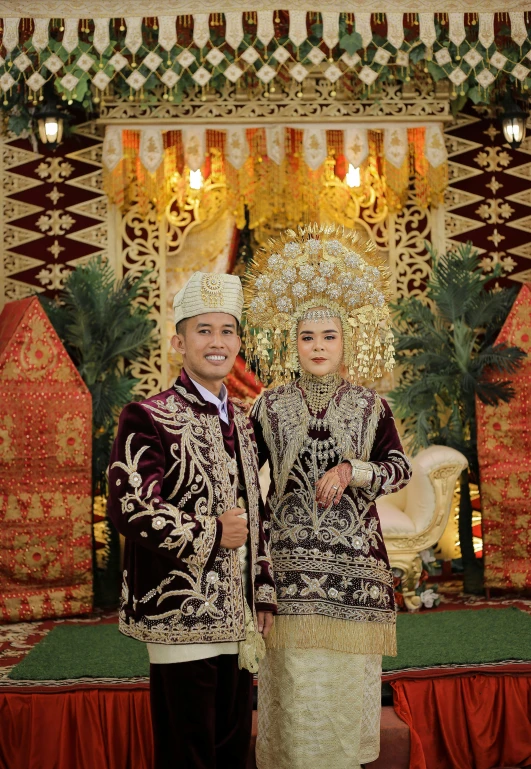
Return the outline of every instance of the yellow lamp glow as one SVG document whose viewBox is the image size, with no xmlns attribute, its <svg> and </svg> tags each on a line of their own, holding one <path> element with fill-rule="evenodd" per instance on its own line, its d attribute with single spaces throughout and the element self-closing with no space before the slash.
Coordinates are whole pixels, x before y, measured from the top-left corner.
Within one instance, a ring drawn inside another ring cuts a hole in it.
<svg viewBox="0 0 531 769">
<path fill-rule="evenodd" d="M 526 116 L 524 112 L 522 115 L 511 115 L 502 119 L 502 126 L 505 139 L 513 148 L 517 149 L 525 138 L 526 132 Z"/>
<path fill-rule="evenodd" d="M 58 144 L 61 142 L 63 130 L 63 120 L 61 117 L 50 116 L 38 119 L 38 128 L 41 141 L 45 144 Z"/>
<path fill-rule="evenodd" d="M 352 188 L 361 186 L 361 180 L 360 169 L 359 167 L 355 167 L 351 164 L 349 164 L 349 168 L 345 178 L 346 183 L 348 187 Z"/>
<path fill-rule="evenodd" d="M 190 189 L 195 190 L 200 190 L 203 185 L 203 179 L 202 174 L 200 168 L 196 171 L 190 170 L 189 177 L 189 181 Z"/>
</svg>

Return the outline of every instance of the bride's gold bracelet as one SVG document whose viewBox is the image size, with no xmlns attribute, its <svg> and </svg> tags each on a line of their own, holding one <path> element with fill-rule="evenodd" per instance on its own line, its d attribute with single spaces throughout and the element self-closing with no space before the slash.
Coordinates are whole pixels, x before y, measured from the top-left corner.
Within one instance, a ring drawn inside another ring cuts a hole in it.
<svg viewBox="0 0 531 769">
<path fill-rule="evenodd" d="M 348 460 L 352 467 L 352 476 L 350 484 L 356 487 L 365 488 L 369 487 L 373 478 L 373 470 L 370 463 L 356 460 Z"/>
</svg>

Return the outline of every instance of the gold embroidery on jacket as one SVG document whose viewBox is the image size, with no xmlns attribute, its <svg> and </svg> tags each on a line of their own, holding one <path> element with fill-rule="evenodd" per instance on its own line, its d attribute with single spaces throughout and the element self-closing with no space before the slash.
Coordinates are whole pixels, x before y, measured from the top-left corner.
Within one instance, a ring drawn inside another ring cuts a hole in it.
<svg viewBox="0 0 531 769">
<path fill-rule="evenodd" d="M 258 466 L 256 450 L 251 440 L 252 429 L 246 416 L 241 412 L 235 411 L 235 424 L 241 452 L 244 480 L 249 510 L 255 510 L 256 514 L 248 518 L 251 546 L 251 563 L 250 574 L 255 602 L 276 603 L 276 597 L 275 590 L 270 586 L 263 585 L 256 588 L 255 581 L 257 568 L 260 563 L 268 563 L 271 575 L 273 571 L 268 541 L 263 544 L 265 552 L 263 556 L 258 557 L 259 541 L 259 511 L 260 507 L 259 486 L 256 482 L 258 471 Z M 268 595 L 265 600 L 261 595 Z M 269 592 L 264 589 L 268 588 Z"/>
<path fill-rule="evenodd" d="M 132 458 L 131 443 L 136 433 L 131 433 L 127 439 L 125 448 L 126 462 L 115 462 L 110 469 L 119 468 L 128 474 L 128 481 L 133 488 L 133 492 L 127 492 L 120 500 L 123 513 L 131 513 L 134 509 L 133 501 L 141 508 L 137 513 L 129 516 L 129 522 L 146 516 L 151 517 L 153 528 L 161 529 L 169 523 L 173 524 L 173 528 L 159 547 L 171 550 L 178 549 L 175 557 L 180 558 L 186 545 L 194 539 L 193 532 L 196 524 L 190 515 L 173 506 L 152 497 L 155 482 L 149 486 L 144 496 L 142 494 L 143 481 L 138 469 L 139 460 L 142 455 L 150 446 L 142 446 Z M 197 552 L 204 549 L 211 550 L 216 532 L 214 522 L 202 516 L 197 516 L 197 520 L 204 530 L 193 545 Z M 207 546 L 205 540 L 209 540 Z"/>
<path fill-rule="evenodd" d="M 379 421 L 386 413 L 380 397 L 372 391 L 342 382 L 320 419 L 309 412 L 300 388 L 294 382 L 264 393 L 255 406 L 254 415 L 259 420 L 271 458 L 273 483 L 269 504 L 271 513 L 271 543 L 275 575 L 280 595 L 278 611 L 281 615 L 324 614 L 332 619 L 394 623 L 395 615 L 392 605 L 393 578 L 390 568 L 378 552 L 382 545 L 382 538 L 374 508 L 374 498 L 404 485 L 408 478 L 409 463 L 400 451 L 391 451 L 386 463 L 374 463 L 375 475 L 371 488 L 366 491 L 347 487 L 339 503 L 324 509 L 316 504 L 315 483 L 331 467 L 348 458 L 369 461 Z M 309 429 L 315 430 L 318 438 L 310 438 Z"/>
<path fill-rule="evenodd" d="M 135 603 L 146 604 L 158 596 L 156 606 L 163 608 L 167 599 L 182 597 L 180 605 L 159 614 L 146 614 L 136 621 L 125 613 L 125 609 L 129 604 L 129 591 L 125 571 L 120 614 L 120 627 L 123 632 L 140 640 L 170 643 L 186 643 L 242 640 L 245 634 L 244 599 L 240 565 L 236 551 L 221 548 L 208 571 L 204 567 L 210 557 L 216 536 L 216 517 L 232 506 L 231 499 L 232 484 L 229 476 L 223 439 L 218 417 L 206 414 L 198 414 L 185 402 L 202 404 L 195 396 L 180 387 L 175 387 L 178 394 L 144 404 L 155 422 L 177 440 L 171 447 L 173 462 L 165 473 L 164 480 L 171 483 L 172 490 L 165 500 L 172 499 L 172 505 L 152 497 L 153 483 L 142 496 L 143 483 L 138 468 L 140 458 L 148 446 L 142 446 L 132 458 L 131 453 L 132 434 L 127 438 L 125 463 L 113 463 L 128 474 L 134 492 L 127 491 L 121 501 L 123 512 L 132 513 L 132 499 L 143 509 L 129 519 L 151 515 L 153 528 L 162 528 L 170 522 L 174 527 L 161 546 L 173 550 L 186 568 L 172 568 L 167 576 Z M 258 563 L 259 529 L 259 506 L 256 451 L 251 441 L 252 430 L 245 415 L 237 412 L 235 417 L 247 496 L 251 540 L 250 563 Z M 269 602 L 276 603 L 275 590 L 270 586 L 262 586 Z M 193 540 L 194 554 L 181 559 L 184 548 Z M 194 540 L 193 533 L 196 520 L 204 530 Z M 193 500 L 194 516 L 184 511 Z M 250 570 L 254 583 L 254 569 Z M 179 584 L 171 588 L 176 579 Z M 271 562 L 268 554 L 264 560 Z"/>
</svg>

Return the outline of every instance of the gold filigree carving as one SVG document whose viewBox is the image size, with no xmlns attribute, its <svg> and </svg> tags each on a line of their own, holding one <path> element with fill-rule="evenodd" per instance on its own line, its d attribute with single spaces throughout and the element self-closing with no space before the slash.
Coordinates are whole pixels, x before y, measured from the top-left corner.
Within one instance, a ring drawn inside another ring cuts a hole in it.
<svg viewBox="0 0 531 769">
<path fill-rule="evenodd" d="M 171 103 L 163 99 L 165 89 L 162 83 L 154 92 L 156 98 L 151 102 L 131 102 L 127 96 L 119 97 L 113 93 L 101 103 L 100 122 L 111 123 L 116 120 L 139 119 L 171 122 L 182 119 L 199 123 L 214 123 L 217 119 L 222 121 L 271 123 L 283 120 L 335 122 L 347 119 L 364 121 L 376 119 L 380 122 L 387 118 L 417 120 L 451 120 L 449 96 L 447 85 L 442 83 L 435 86 L 428 81 L 409 83 L 402 87 L 398 84 L 384 84 L 379 92 L 367 99 L 353 99 L 351 93 L 345 88 L 321 77 L 316 73 L 311 73 L 305 78 L 302 98 L 297 94 L 301 93 L 301 85 L 292 79 L 281 88 L 265 97 L 262 87 L 244 90 L 236 84 L 226 82 L 214 92 L 205 93 L 199 88 L 180 103 Z"/>
<path fill-rule="evenodd" d="M 165 287 L 166 283 L 165 268 L 166 263 L 164 245 L 161 249 L 161 225 L 157 220 L 155 212 L 151 210 L 146 217 L 135 204 L 130 208 L 120 221 L 120 247 L 118 271 L 119 276 L 127 274 L 138 277 L 147 270 L 149 271 L 147 296 L 138 300 L 147 306 L 151 306 L 151 317 L 156 321 L 156 330 L 161 341 L 158 347 L 154 348 L 148 357 L 131 363 L 131 374 L 140 380 L 135 392 L 145 398 L 165 389 L 166 356 L 165 323 Z"/>
</svg>

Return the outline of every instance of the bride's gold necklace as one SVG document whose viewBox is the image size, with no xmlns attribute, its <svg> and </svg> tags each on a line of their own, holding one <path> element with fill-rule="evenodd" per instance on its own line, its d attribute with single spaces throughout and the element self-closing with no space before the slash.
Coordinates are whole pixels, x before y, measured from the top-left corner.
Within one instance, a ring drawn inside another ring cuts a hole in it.
<svg viewBox="0 0 531 769">
<path fill-rule="evenodd" d="M 304 394 L 306 403 L 311 414 L 315 416 L 327 407 L 341 383 L 342 379 L 339 373 L 334 373 L 323 376 L 316 376 L 305 372 L 301 376 L 299 382 Z"/>
</svg>

